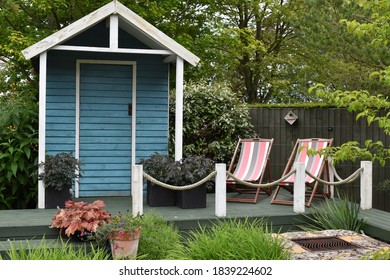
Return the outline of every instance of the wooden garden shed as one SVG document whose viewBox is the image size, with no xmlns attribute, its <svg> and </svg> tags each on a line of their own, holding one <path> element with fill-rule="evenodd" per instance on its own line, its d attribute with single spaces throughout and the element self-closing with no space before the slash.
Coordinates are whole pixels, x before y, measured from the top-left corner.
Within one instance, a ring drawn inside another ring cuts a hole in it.
<svg viewBox="0 0 390 280">
<path fill-rule="evenodd" d="M 185 61 L 195 66 L 199 62 L 199 58 L 117 1 L 113 1 L 35 44 L 22 51 L 26 59 L 31 59 L 39 75 L 39 162 L 45 162 L 45 155 L 71 151 L 83 164 L 83 177 L 74 186 L 75 197 L 102 196 L 129 196 L 131 192 L 131 167 L 140 159 L 148 156 L 155 152 L 167 153 L 168 144 L 169 64 L 176 63 L 176 90 L 175 159 L 181 159 L 182 153 L 183 67 Z M 44 190 L 41 180 L 38 187 L 38 208 L 44 208 Z"/>
</svg>

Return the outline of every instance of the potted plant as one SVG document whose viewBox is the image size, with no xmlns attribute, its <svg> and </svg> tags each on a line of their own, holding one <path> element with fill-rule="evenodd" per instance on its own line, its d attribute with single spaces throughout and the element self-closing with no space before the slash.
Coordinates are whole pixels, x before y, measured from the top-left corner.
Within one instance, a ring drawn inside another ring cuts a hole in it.
<svg viewBox="0 0 390 280">
<path fill-rule="evenodd" d="M 214 164 L 212 160 L 203 156 L 198 156 L 194 155 L 183 158 L 181 161 L 176 161 L 171 170 L 171 181 L 173 185 L 180 186 L 184 186 L 193 184 L 198 182 L 204 178 L 211 173 L 214 169 Z M 205 208 L 206 204 L 207 184 L 210 184 L 210 182 L 206 183 L 191 189 L 177 191 L 176 196 L 176 205 L 181 208 Z"/>
<path fill-rule="evenodd" d="M 162 182 L 169 182 L 168 172 L 167 171 L 170 165 L 174 164 L 174 159 L 166 155 L 155 153 L 150 157 L 146 159 L 142 159 L 140 162 L 143 166 L 144 171 L 151 176 L 156 179 Z M 147 180 L 147 204 L 152 207 L 169 206 L 175 206 L 175 193 L 173 190 L 159 186 Z"/>
<path fill-rule="evenodd" d="M 104 234 L 109 241 L 112 257 L 115 259 L 135 259 L 137 255 L 138 250 L 139 240 L 141 236 L 142 215 L 133 216 L 129 210 L 125 213 L 120 213 L 116 215 L 111 217 L 111 221 L 105 224 L 99 229 L 100 235 Z M 102 239 L 102 236 L 99 237 Z"/>
<path fill-rule="evenodd" d="M 110 215 L 108 211 L 103 209 L 105 205 L 102 200 L 97 200 L 91 203 L 87 203 L 82 201 L 77 202 L 69 200 L 65 202 L 65 208 L 59 209 L 57 213 L 53 218 L 50 228 L 59 228 L 61 234 L 64 229 L 65 231 L 65 235 L 69 237 L 75 237 L 82 241 L 91 240 L 99 227 L 106 223 L 110 222 Z"/>
<path fill-rule="evenodd" d="M 166 155 L 154 154 L 148 159 L 140 161 L 144 166 L 144 171 L 154 178 L 164 183 L 176 186 L 185 186 L 196 183 L 208 175 L 213 171 L 214 167 L 212 160 L 207 158 L 204 156 L 190 156 L 186 157 L 180 161 L 175 161 Z M 192 189 L 186 190 L 173 191 L 164 187 L 154 186 L 148 181 L 147 197 L 148 205 L 152 202 L 161 206 L 163 196 L 162 192 L 167 193 L 166 197 L 170 198 L 170 204 L 164 204 L 164 206 L 172 205 L 176 205 L 181 208 L 206 208 L 206 201 L 207 185 L 205 184 Z"/>
<path fill-rule="evenodd" d="M 63 152 L 55 155 L 47 155 L 44 163 L 40 163 L 39 166 L 43 167 L 43 171 L 39 174 L 38 178 L 43 181 L 45 188 L 45 208 L 63 208 L 65 205 L 65 201 L 71 199 L 72 195 L 72 183 L 81 176 L 81 162 L 73 156 L 72 152 L 67 153 Z"/>
</svg>

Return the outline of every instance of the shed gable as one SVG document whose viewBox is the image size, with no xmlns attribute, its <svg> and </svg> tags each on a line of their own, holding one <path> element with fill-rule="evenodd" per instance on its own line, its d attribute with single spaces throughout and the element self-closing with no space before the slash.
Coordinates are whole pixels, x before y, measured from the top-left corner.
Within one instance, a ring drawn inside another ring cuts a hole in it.
<svg viewBox="0 0 390 280">
<path fill-rule="evenodd" d="M 110 44 L 110 30 L 106 20 L 103 20 L 92 27 L 77 35 L 62 43 L 62 45 L 69 46 L 97 47 L 109 48 Z M 118 30 L 118 47 L 121 48 L 147 49 L 151 48 L 145 44 L 126 31 L 119 27 Z"/>
</svg>

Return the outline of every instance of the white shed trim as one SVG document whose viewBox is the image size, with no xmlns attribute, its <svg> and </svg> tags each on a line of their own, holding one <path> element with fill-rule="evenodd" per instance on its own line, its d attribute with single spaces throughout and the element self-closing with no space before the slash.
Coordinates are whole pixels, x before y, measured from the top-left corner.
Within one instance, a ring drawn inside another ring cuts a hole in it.
<svg viewBox="0 0 390 280">
<path fill-rule="evenodd" d="M 39 82 L 40 80 L 39 87 L 39 132 L 38 161 L 40 163 L 44 163 L 46 154 L 46 80 L 47 74 L 46 76 L 47 70 L 47 52 L 40 53 L 40 60 L 39 65 L 40 63 Z M 45 191 L 43 181 L 39 179 L 38 184 L 38 209 L 45 209 Z M 40 173 L 44 171 L 43 167 L 39 167 L 38 171 L 40 175 Z"/>
<path fill-rule="evenodd" d="M 145 42 L 153 49 L 164 49 L 176 54 L 192 65 L 197 65 L 200 59 L 195 55 L 168 36 L 139 16 L 122 4 L 117 1 L 113 1 L 62 29 L 31 46 L 22 51 L 25 58 L 30 59 L 61 44 L 71 38 L 79 34 L 103 20 L 110 17 L 110 49 L 116 50 L 117 43 L 112 42 L 111 40 L 117 39 L 117 31 L 112 30 L 119 27 L 119 26 L 131 34 L 136 34 L 137 39 Z"/>
</svg>

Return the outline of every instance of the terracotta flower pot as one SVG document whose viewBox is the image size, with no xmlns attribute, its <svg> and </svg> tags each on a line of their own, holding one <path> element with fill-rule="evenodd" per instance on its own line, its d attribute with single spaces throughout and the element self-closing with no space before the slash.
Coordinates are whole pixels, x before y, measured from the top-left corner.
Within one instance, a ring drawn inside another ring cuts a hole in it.
<svg viewBox="0 0 390 280">
<path fill-rule="evenodd" d="M 133 231 L 124 231 L 122 230 L 110 232 L 108 236 L 110 243 L 112 255 L 114 259 L 135 259 L 137 255 L 138 249 L 139 239 L 141 236 L 141 229 L 140 227 Z"/>
</svg>

